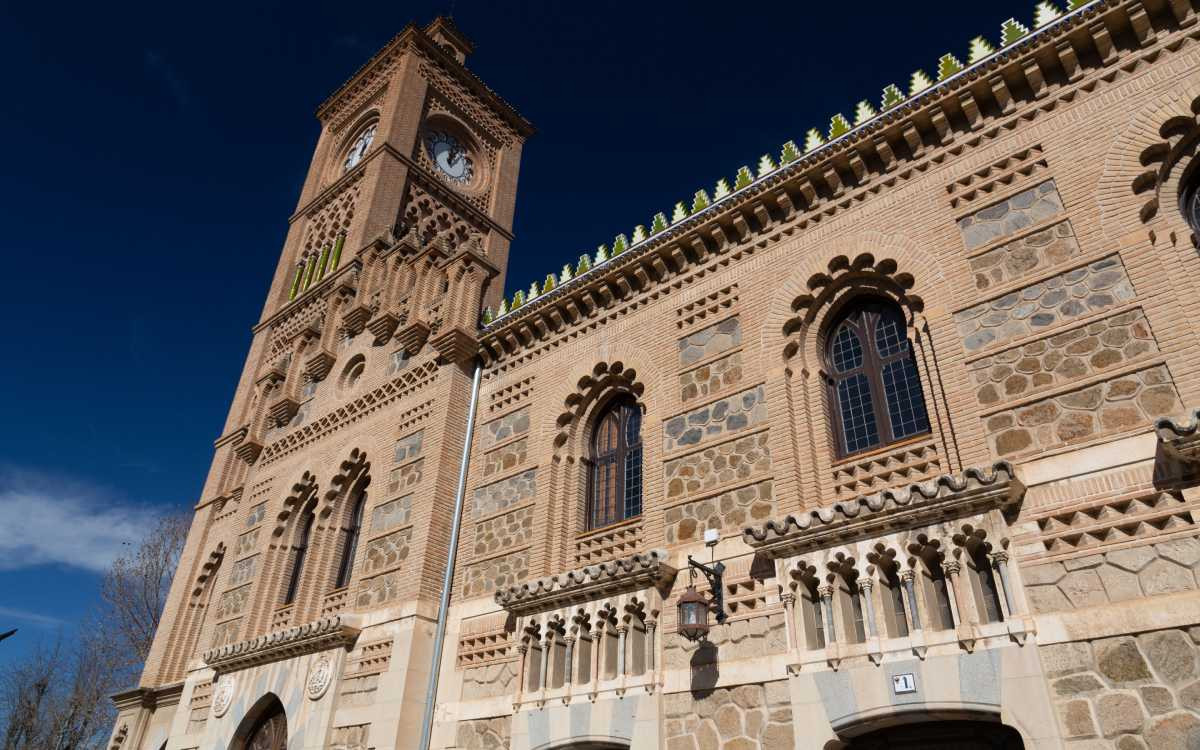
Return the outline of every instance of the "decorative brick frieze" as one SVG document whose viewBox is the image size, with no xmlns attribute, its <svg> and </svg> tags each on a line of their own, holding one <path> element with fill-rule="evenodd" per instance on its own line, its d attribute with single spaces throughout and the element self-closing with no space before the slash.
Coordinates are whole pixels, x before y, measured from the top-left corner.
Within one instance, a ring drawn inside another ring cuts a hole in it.
<svg viewBox="0 0 1200 750">
<path fill-rule="evenodd" d="M 740 321 L 736 315 L 713 325 L 709 326 L 678 340 L 679 365 L 687 366 L 740 345 L 742 341 L 742 331 Z"/>
<path fill-rule="evenodd" d="M 761 424 L 767 420 L 767 406 L 765 400 L 765 386 L 760 385 L 755 388 L 730 396 L 668 420 L 664 426 L 663 451 L 668 453 L 697 444 L 707 439 L 718 438 Z"/>
<path fill-rule="evenodd" d="M 1152 424 L 1158 415 L 1178 412 L 1182 408 L 1178 394 L 1165 366 L 1160 365 L 1114 378 L 1097 384 L 1002 411 L 984 418 L 984 428 L 994 455 L 1006 458 L 1083 442 L 1107 435 L 1124 432 Z"/>
<path fill-rule="evenodd" d="M 1054 180 L 1048 180 L 961 218 L 957 223 L 965 246 L 968 251 L 1023 230 L 1064 211 L 1064 207 Z"/>
<path fill-rule="evenodd" d="M 833 500 L 839 501 L 870 493 L 888 487 L 902 486 L 936 477 L 942 473 L 942 460 L 932 439 L 900 446 L 887 451 L 843 460 L 833 465 Z"/>
<path fill-rule="evenodd" d="M 1187 502 L 1178 492 L 1156 492 L 1139 497 L 1089 503 L 1075 508 L 1038 517 L 1036 521 L 1038 535 L 1037 543 L 1045 552 L 1038 557 L 1058 558 L 1062 556 L 1098 551 L 1103 547 L 1134 544 L 1140 539 L 1185 533 L 1197 525 L 1194 503 Z"/>
<path fill-rule="evenodd" d="M 970 366 L 972 381 L 976 387 L 975 398 L 981 406 L 991 406 L 1119 367 L 1131 360 L 1158 352 L 1158 348 L 1142 309 L 1137 308 L 976 360 Z"/>
<path fill-rule="evenodd" d="M 527 506 L 476 524 L 474 534 L 474 554 L 478 557 L 489 556 L 502 550 L 524 546 L 532 541 L 534 530 L 534 510 L 532 506 Z"/>
<path fill-rule="evenodd" d="M 1134 298 L 1134 291 L 1118 256 L 1113 255 L 1018 290 L 991 301 L 982 303 L 954 314 L 954 320 L 967 352 L 975 352 L 990 346 L 1030 335 L 1093 312 L 1098 312 Z"/>
<path fill-rule="evenodd" d="M 366 545 L 362 567 L 362 574 L 371 575 L 380 571 L 396 567 L 407 558 L 410 551 L 411 529 L 404 529 L 370 541 Z"/>
<path fill-rule="evenodd" d="M 473 492 L 472 512 L 474 519 L 490 515 L 527 500 L 531 500 L 536 492 L 536 470 L 531 469 L 509 478 L 480 487 Z"/>
<path fill-rule="evenodd" d="M 578 566 L 589 565 L 629 556 L 641 549 L 642 524 L 639 518 L 582 533 L 575 540 L 574 564 Z"/>
<path fill-rule="evenodd" d="M 508 439 L 528 432 L 530 424 L 529 419 L 529 407 L 524 407 L 483 425 L 480 434 L 480 449 L 486 451 Z"/>
<path fill-rule="evenodd" d="M 756 434 L 731 440 L 664 463 L 664 479 L 667 488 L 666 495 L 668 499 L 682 498 L 712 489 L 721 485 L 748 479 L 754 476 L 771 472 L 771 457 L 767 432 L 761 432 Z"/>
<path fill-rule="evenodd" d="M 715 529 L 723 532 L 733 529 L 739 530 L 748 524 L 764 522 L 775 513 L 776 507 L 772 481 L 768 480 L 721 493 L 716 496 L 668 508 L 664 513 L 664 524 L 666 528 L 666 541 L 670 544 L 691 543 L 702 540 L 705 529 Z"/>
</svg>

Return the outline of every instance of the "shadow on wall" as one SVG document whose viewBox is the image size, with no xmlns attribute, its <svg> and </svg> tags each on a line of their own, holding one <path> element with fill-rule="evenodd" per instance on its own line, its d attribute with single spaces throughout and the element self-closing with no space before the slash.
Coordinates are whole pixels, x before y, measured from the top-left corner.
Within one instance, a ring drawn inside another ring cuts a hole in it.
<svg viewBox="0 0 1200 750">
<path fill-rule="evenodd" d="M 691 674 L 691 691 L 695 699 L 700 700 L 711 695 L 719 679 L 718 649 L 716 645 L 706 640 L 700 643 L 690 660 Z"/>
</svg>

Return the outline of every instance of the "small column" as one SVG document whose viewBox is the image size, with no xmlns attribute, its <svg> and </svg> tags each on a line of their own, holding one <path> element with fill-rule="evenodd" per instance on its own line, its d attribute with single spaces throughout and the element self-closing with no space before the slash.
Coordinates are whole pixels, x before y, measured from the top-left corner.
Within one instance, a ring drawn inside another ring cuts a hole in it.
<svg viewBox="0 0 1200 750">
<path fill-rule="evenodd" d="M 960 599 L 960 582 L 961 564 L 956 560 L 946 560 L 942 564 L 950 595 L 950 602 L 955 626 L 960 627 L 966 624 L 963 616 L 962 603 Z"/>
<path fill-rule="evenodd" d="M 517 649 L 519 656 L 518 662 L 519 664 L 517 684 L 514 699 L 514 707 L 520 704 L 526 686 L 528 663 L 527 657 L 528 651 L 528 644 L 523 641 L 518 644 Z"/>
<path fill-rule="evenodd" d="M 795 604 L 797 597 L 794 592 L 789 591 L 781 595 L 781 600 L 784 606 L 786 619 L 786 630 L 789 648 L 793 651 L 798 651 L 797 623 L 795 617 Z"/>
<path fill-rule="evenodd" d="M 834 628 L 833 609 L 832 602 L 834 590 L 832 585 L 827 584 L 817 589 L 822 601 L 823 616 L 825 623 L 825 640 L 827 645 L 837 641 L 836 632 Z"/>
<path fill-rule="evenodd" d="M 618 638 L 618 651 L 617 676 L 623 678 L 626 673 L 626 649 L 628 626 L 624 624 L 617 626 Z"/>
<path fill-rule="evenodd" d="M 544 692 L 547 688 L 548 683 L 547 678 L 554 633 L 551 629 L 546 635 L 543 641 L 540 669 L 540 678 L 539 689 Z"/>
<path fill-rule="evenodd" d="M 857 583 L 861 598 L 865 607 L 865 614 L 867 619 L 868 631 L 869 637 L 874 638 L 878 637 L 874 606 L 871 591 L 873 587 L 873 579 L 866 576 L 860 576 Z"/>
<path fill-rule="evenodd" d="M 564 686 L 570 688 L 573 682 L 574 664 L 574 650 L 576 639 L 575 635 L 566 636 L 566 664 L 564 678 Z"/>
<path fill-rule="evenodd" d="M 916 572 L 911 569 L 906 569 L 901 572 L 900 576 L 903 583 L 903 590 L 907 600 L 908 607 L 910 614 L 910 621 L 909 625 L 911 631 L 918 631 L 922 630 L 922 626 L 919 611 L 917 598 L 915 592 L 915 580 Z"/>
<path fill-rule="evenodd" d="M 1001 550 L 989 555 L 999 574 L 1004 597 L 1003 598 L 1007 611 L 1005 612 L 1006 618 L 1012 617 L 1018 614 L 1015 600 L 1012 591 L 1007 563 L 1009 559 L 1009 552 L 1006 550 Z"/>
<path fill-rule="evenodd" d="M 652 619 L 648 619 L 645 623 L 647 631 L 647 650 L 646 659 L 648 672 L 653 672 L 656 667 L 656 656 L 657 644 L 655 638 L 657 624 L 657 620 Z"/>
</svg>

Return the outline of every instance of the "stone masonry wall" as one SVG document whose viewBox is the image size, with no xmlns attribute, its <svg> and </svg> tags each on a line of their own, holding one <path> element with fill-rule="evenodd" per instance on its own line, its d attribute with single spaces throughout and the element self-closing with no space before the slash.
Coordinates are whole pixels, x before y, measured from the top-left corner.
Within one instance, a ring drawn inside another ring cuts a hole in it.
<svg viewBox="0 0 1200 750">
<path fill-rule="evenodd" d="M 1036 270 L 1061 263 L 1078 254 L 1080 249 L 1069 221 L 1063 221 L 1052 226 L 1034 232 L 969 259 L 969 266 L 974 275 L 976 290 L 985 290 L 993 286 L 1017 279 Z"/>
<path fill-rule="evenodd" d="M 393 571 L 364 581 L 361 586 L 356 601 L 356 606 L 364 609 L 379 606 L 395 600 L 399 596 L 401 584 L 401 571 Z"/>
<path fill-rule="evenodd" d="M 482 719 L 458 722 L 455 741 L 455 750 L 507 750 L 510 745 L 511 720 L 508 716 L 488 719 Z"/>
<path fill-rule="evenodd" d="M 764 432 L 734 440 L 664 463 L 664 475 L 667 485 L 667 498 L 677 498 L 770 471 L 771 463 L 767 434 Z"/>
<path fill-rule="evenodd" d="M 506 661 L 492 664 L 468 668 L 463 671 L 462 700 L 469 700 L 494 697 L 509 694 L 515 686 L 514 682 L 517 676 L 516 662 Z"/>
<path fill-rule="evenodd" d="M 362 572 L 368 575 L 378 571 L 394 567 L 398 565 L 408 557 L 412 528 L 395 532 L 371 541 L 367 544 L 362 568 Z"/>
<path fill-rule="evenodd" d="M 481 430 L 480 446 L 482 450 L 486 450 L 509 438 L 525 433 L 529 430 L 529 408 L 525 407 L 486 424 Z"/>
<path fill-rule="evenodd" d="M 1197 576 L 1200 572 L 1200 538 L 1185 537 L 1152 544 L 1116 550 L 1024 568 L 1022 572 L 1028 602 L 1035 613 L 1045 613 L 1197 589 Z"/>
<path fill-rule="evenodd" d="M 1005 457 L 1072 444 L 1150 424 L 1160 415 L 1177 413 L 1183 409 L 1165 366 L 1157 366 L 1061 395 L 1048 398 L 992 415 L 984 420 L 985 432 L 995 455 Z"/>
<path fill-rule="evenodd" d="M 465 597 L 477 596 L 508 586 L 513 585 L 529 577 L 529 554 L 526 550 L 468 566 L 464 579 L 463 592 Z"/>
<path fill-rule="evenodd" d="M 388 530 L 408 523 L 411 512 L 413 497 L 411 494 L 380 505 L 373 509 L 371 520 L 371 531 L 375 533 L 381 533 Z"/>
<path fill-rule="evenodd" d="M 760 424 L 767 419 L 767 407 L 765 401 L 765 385 L 760 386 L 723 399 L 668 420 L 664 428 L 663 452 L 669 452 L 698 443 L 707 438 L 717 437 Z"/>
<path fill-rule="evenodd" d="M 476 524 L 474 543 L 474 552 L 476 556 L 483 556 L 495 553 L 507 548 L 517 547 L 528 543 L 532 540 L 534 524 L 534 507 L 528 506 Z"/>
<path fill-rule="evenodd" d="M 763 684 L 750 684 L 729 688 L 718 688 L 705 695 L 688 692 L 664 695 L 666 750 L 741 750 L 791 748 L 795 742 L 789 691 L 786 680 Z"/>
<path fill-rule="evenodd" d="M 1134 291 L 1119 258 L 1114 255 L 1103 258 L 1083 267 L 1058 275 L 954 314 L 954 320 L 967 352 L 978 351 L 989 345 L 1030 335 L 1054 325 L 1111 307 L 1134 298 Z"/>
<path fill-rule="evenodd" d="M 487 476 L 516 467 L 527 459 L 527 438 L 521 438 L 503 447 L 484 454 L 483 476 Z"/>
<path fill-rule="evenodd" d="M 686 366 L 722 352 L 741 344 L 742 332 L 739 319 L 735 316 L 695 332 L 678 340 L 679 364 Z"/>
<path fill-rule="evenodd" d="M 1048 180 L 957 220 L 966 250 L 977 248 L 1031 226 L 1040 221 L 1051 218 L 1065 209 L 1054 180 Z"/>
<path fill-rule="evenodd" d="M 387 489 L 389 495 L 413 488 L 419 483 L 422 478 L 424 459 L 420 459 L 413 462 L 394 469 L 389 473 L 389 479 Z"/>
<path fill-rule="evenodd" d="M 734 386 L 743 379 L 743 359 L 741 351 L 734 353 L 710 363 L 683 373 L 678 376 L 681 403 L 686 403 L 693 400 L 703 398 L 712 393 Z"/>
<path fill-rule="evenodd" d="M 767 615 L 731 620 L 722 626 L 713 628 L 709 635 L 710 643 L 714 648 L 705 651 L 712 655 L 710 659 L 697 658 L 698 645 L 676 637 L 669 637 L 663 641 L 665 668 L 687 669 L 703 665 L 697 662 L 716 664 L 783 653 L 787 652 L 787 638 L 784 612 L 774 612 Z"/>
<path fill-rule="evenodd" d="M 769 480 L 722 493 L 714 497 L 670 508 L 665 512 L 666 540 L 671 544 L 699 541 L 705 529 L 716 529 L 721 531 L 740 530 L 748 524 L 760 524 L 775 515 L 776 509 L 772 482 Z"/>
<path fill-rule="evenodd" d="M 1121 365 L 1130 359 L 1158 350 L 1144 313 L 1138 308 L 1110 317 L 980 359 L 971 364 L 971 376 L 976 389 L 976 401 L 986 406 L 1023 395 L 1030 392 L 1080 379 Z"/>
<path fill-rule="evenodd" d="M 536 470 L 529 470 L 510 478 L 478 488 L 473 492 L 473 514 L 475 518 L 487 516 L 523 501 L 534 498 L 536 490 Z"/>
<path fill-rule="evenodd" d="M 1200 638 L 1200 627 L 1172 629 L 1141 634 L 1041 646 L 1040 653 L 1068 750 L 1192 750 L 1200 746 L 1200 671 L 1197 664 L 1197 642 Z"/>
</svg>

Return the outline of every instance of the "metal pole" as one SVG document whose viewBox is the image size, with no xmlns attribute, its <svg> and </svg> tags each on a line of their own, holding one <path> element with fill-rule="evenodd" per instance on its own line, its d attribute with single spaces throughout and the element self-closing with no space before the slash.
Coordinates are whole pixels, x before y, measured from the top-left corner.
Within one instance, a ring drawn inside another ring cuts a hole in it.
<svg viewBox="0 0 1200 750">
<path fill-rule="evenodd" d="M 430 746 L 440 672 L 441 657 L 444 643 L 449 604 L 462 516 L 478 395 L 481 381 L 482 364 L 477 361 L 473 378 L 469 410 L 462 452 L 452 525 L 436 628 L 426 702 L 423 719 L 420 750 L 429 750 Z"/>
</svg>

